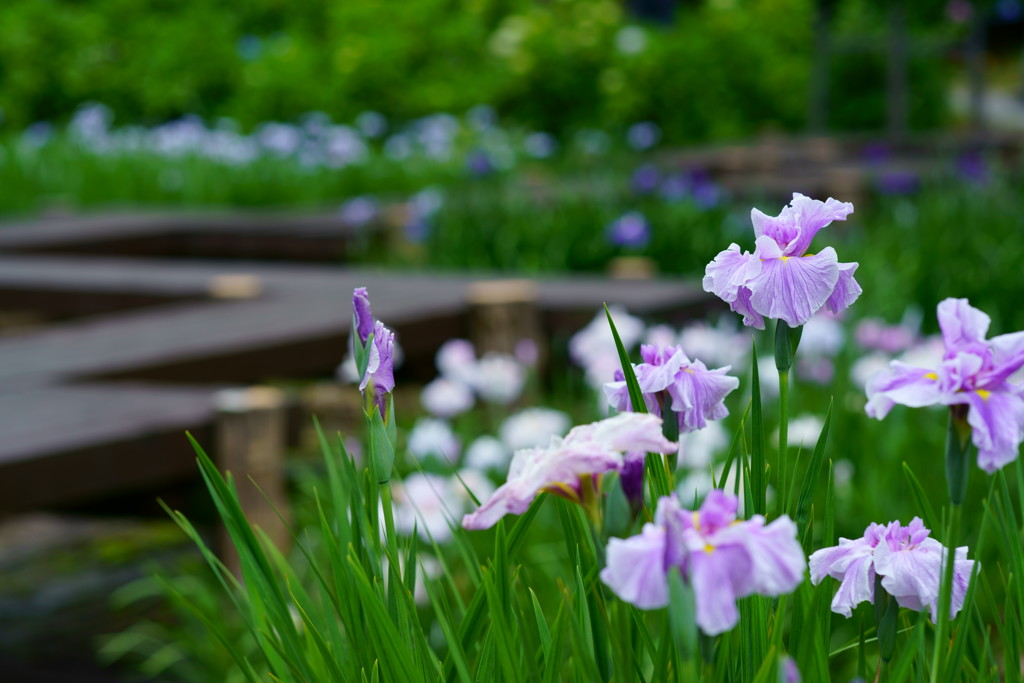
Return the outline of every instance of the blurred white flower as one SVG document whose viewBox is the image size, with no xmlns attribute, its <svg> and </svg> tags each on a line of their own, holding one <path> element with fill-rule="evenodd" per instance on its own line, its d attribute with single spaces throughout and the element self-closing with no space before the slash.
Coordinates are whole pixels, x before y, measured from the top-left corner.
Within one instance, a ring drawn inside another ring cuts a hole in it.
<svg viewBox="0 0 1024 683">
<path fill-rule="evenodd" d="M 464 461 L 465 466 L 484 472 L 493 472 L 502 474 L 506 473 L 511 456 L 511 452 L 498 438 L 488 435 L 477 437 L 466 450 Z"/>
<path fill-rule="evenodd" d="M 793 447 L 801 447 L 805 449 L 813 449 L 817 442 L 824 424 L 821 418 L 812 414 L 804 414 L 790 419 L 788 426 L 788 446 Z M 779 435 L 778 429 L 774 436 L 774 442 L 778 445 Z"/>
<path fill-rule="evenodd" d="M 476 362 L 472 380 L 472 386 L 480 398 L 486 401 L 494 403 L 507 404 L 514 402 L 520 395 L 524 387 L 526 376 L 524 366 L 513 357 L 503 354 L 489 353 Z"/>
<path fill-rule="evenodd" d="M 653 326 L 647 329 L 642 343 L 655 346 L 662 347 L 674 346 L 679 343 L 679 336 L 675 329 L 668 325 L 661 324 Z M 687 350 L 685 346 L 683 350 Z"/>
<path fill-rule="evenodd" d="M 564 436 L 571 426 L 569 417 L 560 411 L 541 407 L 534 407 L 525 409 L 507 418 L 499 428 L 499 437 L 510 452 L 527 448 L 537 448 L 545 446 L 549 443 L 552 436 Z"/>
<path fill-rule="evenodd" d="M 528 156 L 538 159 L 545 159 L 550 157 L 556 153 L 558 148 L 558 142 L 552 135 L 542 132 L 537 132 L 527 135 L 523 142 L 523 147 Z"/>
<path fill-rule="evenodd" d="M 712 326 L 706 322 L 699 322 L 686 326 L 679 335 L 679 342 L 689 357 L 701 360 L 710 367 L 718 367 L 731 366 L 734 371 L 747 365 L 747 357 L 750 351 L 751 345 L 749 336 L 723 317 L 716 326 Z"/>
<path fill-rule="evenodd" d="M 438 377 L 423 388 L 421 395 L 421 402 L 424 408 L 435 417 L 450 418 L 463 413 L 470 409 L 474 403 L 474 398 L 471 389 L 464 384 L 442 377 Z"/>
<path fill-rule="evenodd" d="M 820 313 L 811 318 L 804 326 L 799 345 L 799 353 L 831 357 L 840 351 L 844 343 L 845 335 L 842 324 L 832 316 Z"/>
<path fill-rule="evenodd" d="M 408 450 L 416 458 L 420 460 L 432 457 L 437 457 L 450 462 L 457 462 L 461 445 L 459 440 L 453 432 L 447 422 L 434 418 L 420 418 L 410 431 L 408 437 Z"/>
<path fill-rule="evenodd" d="M 630 147 L 638 151 L 644 151 L 656 145 L 661 137 L 661 130 L 655 123 L 647 121 L 634 124 L 627 130 L 627 142 Z"/>
<path fill-rule="evenodd" d="M 392 491 L 395 529 L 400 533 L 409 535 L 416 529 L 421 539 L 429 542 L 431 537 L 439 543 L 447 542 L 452 536 L 451 523 L 456 523 L 462 513 L 461 507 L 453 497 L 453 488 L 448 477 L 428 473 L 414 472 L 401 481 L 392 482 Z"/>
<path fill-rule="evenodd" d="M 914 345 L 899 357 L 902 362 L 915 367 L 936 368 L 941 365 L 945 351 L 945 344 L 940 335 L 933 335 Z"/>
<path fill-rule="evenodd" d="M 569 345 L 570 355 L 574 362 L 587 371 L 589 383 L 597 388 L 602 387 L 604 383 L 611 380 L 611 374 L 619 365 L 616 347 L 606 315 L 602 310 L 594 319 L 570 338 Z M 627 351 L 635 347 L 644 335 L 645 325 L 640 319 L 630 315 L 623 308 L 612 306 L 609 310 L 623 344 Z M 606 368 L 611 370 L 605 373 Z"/>
<path fill-rule="evenodd" d="M 876 352 L 864 356 L 855 361 L 851 367 L 850 374 L 851 381 L 858 387 L 863 390 L 865 388 L 868 381 L 874 374 L 889 369 L 890 357 L 885 354 Z"/>
<path fill-rule="evenodd" d="M 438 370 L 443 376 L 455 381 L 468 385 L 472 383 L 477 358 L 475 348 L 472 343 L 464 339 L 451 339 L 442 344 L 435 357 L 435 364 Z"/>
<path fill-rule="evenodd" d="M 763 400 L 768 399 L 773 399 L 779 396 L 779 377 L 774 358 L 773 356 L 763 356 L 758 361 L 758 373 L 760 386 Z"/>
<path fill-rule="evenodd" d="M 355 124 L 361 134 L 368 138 L 377 138 L 383 135 L 387 129 L 387 119 L 381 114 L 374 111 L 364 111 L 356 117 Z"/>
<path fill-rule="evenodd" d="M 693 469 L 706 468 L 708 464 L 714 461 L 716 455 L 722 452 L 729 446 L 730 438 L 720 421 L 709 421 L 705 428 L 679 435 L 678 466 Z"/>
</svg>

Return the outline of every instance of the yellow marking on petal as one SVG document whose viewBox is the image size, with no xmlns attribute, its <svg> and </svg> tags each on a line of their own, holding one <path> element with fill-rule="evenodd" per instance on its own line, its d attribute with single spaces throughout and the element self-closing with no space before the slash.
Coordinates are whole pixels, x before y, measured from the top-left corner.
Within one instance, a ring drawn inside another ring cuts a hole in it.
<svg viewBox="0 0 1024 683">
<path fill-rule="evenodd" d="M 562 482 L 554 482 L 546 486 L 542 489 L 544 490 L 563 497 L 572 502 L 580 503 L 581 501 L 580 497 L 574 488 L 567 484 Z"/>
<path fill-rule="evenodd" d="M 990 396 L 992 392 L 988 390 L 979 389 L 975 391 L 982 399 L 983 401 L 987 401 Z"/>
<path fill-rule="evenodd" d="M 936 380 L 937 382 L 938 377 L 936 373 L 932 372 L 928 373 L 923 376 L 926 379 L 932 380 Z"/>
<path fill-rule="evenodd" d="M 704 548 L 704 552 L 708 554 L 712 554 L 715 549 L 714 545 L 709 544 L 705 544 Z"/>
<path fill-rule="evenodd" d="M 788 261 L 790 257 L 788 256 L 781 256 L 780 259 L 783 263 L 784 262 Z"/>
<path fill-rule="evenodd" d="M 683 368 L 684 371 L 690 374 L 694 374 L 694 371 L 688 368 Z"/>
<path fill-rule="evenodd" d="M 692 517 L 692 522 L 695 529 L 700 530 L 700 514 L 698 511 L 694 511 L 691 513 Z"/>
</svg>

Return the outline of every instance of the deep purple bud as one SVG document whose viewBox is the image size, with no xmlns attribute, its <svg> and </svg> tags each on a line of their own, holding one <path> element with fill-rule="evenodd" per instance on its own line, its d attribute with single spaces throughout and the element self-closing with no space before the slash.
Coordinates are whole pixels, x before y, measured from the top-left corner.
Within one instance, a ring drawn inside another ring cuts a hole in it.
<svg viewBox="0 0 1024 683">
<path fill-rule="evenodd" d="M 635 509 L 639 509 L 643 503 L 643 480 L 645 461 L 645 454 L 641 452 L 634 452 L 627 455 L 619 471 L 621 485 L 624 493 L 631 506 Z"/>
<path fill-rule="evenodd" d="M 361 344 L 365 345 L 367 340 L 374 329 L 374 323 L 370 307 L 370 303 L 367 291 L 365 287 L 360 287 L 353 290 L 353 305 L 355 320 L 355 328 Z"/>
</svg>

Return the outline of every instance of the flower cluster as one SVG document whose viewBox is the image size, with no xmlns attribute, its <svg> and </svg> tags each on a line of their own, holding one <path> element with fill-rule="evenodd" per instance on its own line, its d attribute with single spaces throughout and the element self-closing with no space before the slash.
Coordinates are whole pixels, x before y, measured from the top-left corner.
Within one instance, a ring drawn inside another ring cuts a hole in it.
<svg viewBox="0 0 1024 683">
<path fill-rule="evenodd" d="M 900 606 L 917 611 L 929 609 L 933 623 L 937 618 L 937 604 L 940 590 L 941 568 L 946 550 L 939 542 L 929 537 L 930 532 L 916 516 L 905 528 L 897 520 L 885 526 L 873 523 L 867 527 L 862 538 L 854 539 L 841 538 L 839 545 L 817 551 L 809 557 L 811 580 L 816 586 L 828 575 L 842 581 L 831 605 L 832 611 L 850 618 L 853 607 L 866 600 L 874 604 L 876 576 L 881 577 L 881 586 Z M 966 559 L 967 547 L 956 549 L 950 616 L 955 616 L 962 608 L 975 561 Z"/>
<path fill-rule="evenodd" d="M 978 466 L 991 473 L 1017 458 L 1019 445 L 1024 437 L 1024 387 L 1008 380 L 1024 363 L 1024 332 L 1005 334 L 986 340 L 990 319 L 984 312 L 970 306 L 966 299 L 946 299 L 938 305 L 938 319 L 945 348 L 941 365 L 935 369 L 917 367 L 893 360 L 889 370 L 874 375 L 868 383 L 866 413 L 872 417 L 883 419 L 896 403 L 913 407 L 933 405 L 967 406 L 966 420 L 973 432 L 973 442 L 978 450 Z"/>
<path fill-rule="evenodd" d="M 735 242 L 707 265 L 703 287 L 729 303 L 732 310 L 743 315 L 743 323 L 763 330 L 765 317 L 783 320 L 791 327 L 801 326 L 826 305 L 834 314 L 844 310 L 858 298 L 862 290 L 854 278 L 857 263 L 840 263 L 834 249 L 829 246 L 814 255 L 807 253 L 815 234 L 835 220 L 844 220 L 853 210 L 853 204 L 829 198 L 825 203 L 794 192 L 792 202 L 775 218 L 754 209 L 750 212 L 756 238 L 754 253 L 742 252 Z"/>
<path fill-rule="evenodd" d="M 642 609 L 658 608 L 668 605 L 668 573 L 674 566 L 693 589 L 696 599 L 696 623 L 705 634 L 714 635 L 733 629 L 738 620 L 737 599 L 753 594 L 776 596 L 793 591 L 803 580 L 806 561 L 796 535 L 796 525 L 785 515 L 766 525 L 761 515 L 744 521 L 736 519 L 738 504 L 736 497 L 717 489 L 708 494 L 699 510 L 691 511 L 681 507 L 675 496 L 663 497 L 659 502 L 654 523 L 645 524 L 641 534 L 625 539 L 611 539 L 607 549 L 607 564 L 600 577 L 620 598 Z"/>
<path fill-rule="evenodd" d="M 611 471 L 619 471 L 625 464 L 627 451 L 673 453 L 678 446 L 662 437 L 660 417 L 645 414 L 625 413 L 601 421 L 573 428 L 564 438 L 553 437 L 546 448 L 530 448 L 517 451 L 513 457 L 506 482 L 477 510 L 463 518 L 463 526 L 469 529 L 483 529 L 491 527 L 506 514 L 522 514 L 541 491 L 547 491 L 581 503 L 587 491 L 583 488 L 596 486 L 595 476 Z"/>
<path fill-rule="evenodd" d="M 642 363 L 633 367 L 649 413 L 662 416 L 662 403 L 668 404 L 677 415 L 680 434 L 704 428 L 708 419 L 717 420 L 728 416 L 728 410 L 724 404 L 725 397 L 739 386 L 739 380 L 726 374 L 730 367 L 709 370 L 700 360 L 690 360 L 680 346 L 662 348 L 650 345 L 641 345 Z M 615 374 L 616 381 L 606 383 L 604 389 L 610 405 L 620 412 L 633 410 L 622 370 L 617 370 Z M 665 397 L 671 399 L 670 405 Z"/>
</svg>

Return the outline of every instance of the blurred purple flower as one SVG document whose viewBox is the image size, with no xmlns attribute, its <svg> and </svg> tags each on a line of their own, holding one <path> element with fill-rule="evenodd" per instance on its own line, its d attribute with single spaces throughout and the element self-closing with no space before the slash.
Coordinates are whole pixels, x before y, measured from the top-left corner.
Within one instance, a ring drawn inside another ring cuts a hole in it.
<svg viewBox="0 0 1024 683">
<path fill-rule="evenodd" d="M 969 151 L 960 155 L 956 160 L 956 170 L 958 177 L 970 183 L 977 185 L 983 185 L 987 184 L 990 178 L 989 168 L 984 157 L 977 151 Z"/>
<path fill-rule="evenodd" d="M 690 178 L 685 174 L 677 172 L 667 175 L 662 182 L 658 192 L 665 201 L 674 202 L 682 201 L 689 197 L 692 186 Z"/>
<path fill-rule="evenodd" d="M 853 539 L 840 538 L 839 545 L 819 550 L 809 557 L 811 582 L 817 586 L 827 575 L 840 580 L 840 586 L 832 602 L 832 611 L 849 618 L 854 607 L 864 601 L 875 603 L 875 576 L 882 576 L 881 585 L 903 607 L 916 611 L 929 609 L 932 620 L 936 620 L 940 583 L 941 565 L 947 551 L 937 540 L 929 538 L 930 532 L 916 516 L 905 528 L 897 520 L 885 526 L 873 523 L 868 526 L 861 538 Z M 951 608 L 951 619 L 962 608 L 975 561 L 966 559 L 967 546 L 956 549 Z"/>
<path fill-rule="evenodd" d="M 1019 0 L 999 0 L 996 5 L 996 14 L 1001 21 L 1005 23 L 1015 23 L 1021 20 L 1024 15 L 1024 8 Z"/>
<path fill-rule="evenodd" d="M 375 111 L 366 111 L 361 113 L 356 117 L 355 126 L 363 136 L 373 139 L 378 138 L 385 134 L 387 130 L 387 119 L 381 114 Z"/>
<path fill-rule="evenodd" d="M 876 166 L 881 166 L 888 162 L 892 156 L 891 148 L 884 142 L 877 141 L 869 143 L 864 147 L 863 152 L 864 159 L 869 165 Z"/>
<path fill-rule="evenodd" d="M 902 324 L 898 325 L 887 325 L 883 320 L 876 318 L 866 318 L 857 323 L 854 334 L 857 342 L 861 347 L 870 350 L 876 350 L 892 354 L 901 352 L 911 347 L 917 340 L 918 335 L 913 329 Z"/>
<path fill-rule="evenodd" d="M 695 203 L 701 208 L 706 209 L 710 209 L 718 206 L 721 201 L 722 192 L 719 186 L 709 179 L 694 182 L 691 192 Z"/>
<path fill-rule="evenodd" d="M 651 236 L 651 229 L 645 217 L 639 212 L 634 211 L 627 213 L 610 223 L 606 231 L 606 238 L 612 245 L 636 248 L 641 248 L 647 245 Z"/>
<path fill-rule="evenodd" d="M 361 227 L 371 222 L 377 217 L 379 209 L 377 201 L 371 197 L 359 196 L 361 197 L 355 197 L 345 202 L 340 209 L 339 214 L 344 223 L 357 227 Z"/>
<path fill-rule="evenodd" d="M 802 582 L 807 562 L 796 536 L 796 525 L 785 515 L 767 525 L 760 515 L 745 521 L 736 520 L 738 499 L 718 489 L 708 494 L 699 510 L 691 511 L 682 507 L 675 496 L 664 497 L 659 501 L 654 523 L 647 523 L 640 534 L 626 539 L 610 538 L 607 549 L 607 564 L 600 578 L 622 599 L 642 609 L 660 608 L 668 604 L 668 573 L 674 567 L 679 569 L 684 580 L 692 586 L 696 599 L 696 624 L 709 636 L 732 630 L 739 618 L 736 600 L 752 594 L 775 596 L 791 592 Z"/>
<path fill-rule="evenodd" d="M 638 167 L 634 172 L 631 179 L 631 186 L 634 193 L 640 195 L 650 194 L 657 189 L 660 178 L 660 173 L 657 167 L 653 164 L 645 164 Z"/>
<path fill-rule="evenodd" d="M 632 149 L 639 151 L 643 151 L 649 149 L 657 144 L 661 137 L 661 129 L 655 123 L 647 121 L 634 124 L 627 130 L 627 142 Z"/>
<path fill-rule="evenodd" d="M 477 149 L 470 152 L 467 158 L 466 163 L 467 169 L 471 175 L 478 177 L 489 175 L 495 170 L 492 162 L 488 154 L 484 150 Z"/>
<path fill-rule="evenodd" d="M 937 314 L 946 350 L 940 368 L 932 370 L 892 361 L 889 371 L 872 376 L 866 387 L 868 401 L 865 408 L 868 416 L 883 419 L 896 403 L 912 407 L 935 405 L 967 406 L 966 420 L 972 429 L 972 440 L 978 451 L 978 465 L 990 474 L 1017 458 L 1020 443 L 1024 437 L 1024 386 L 1009 382 L 1008 378 L 1024 365 L 1024 332 L 1000 335 L 989 340 L 985 339 L 990 323 L 989 316 L 968 304 L 968 299 L 949 299 L 939 302 Z"/>
<path fill-rule="evenodd" d="M 909 170 L 887 170 L 878 174 L 876 181 L 876 187 L 879 193 L 892 196 L 907 195 L 917 192 L 920 187 L 920 178 L 918 174 Z"/>
<path fill-rule="evenodd" d="M 968 22 L 971 18 L 973 14 L 973 7 L 971 3 L 966 0 L 952 0 L 946 4 L 946 14 L 949 20 L 953 22 L 962 24 Z"/>
</svg>

